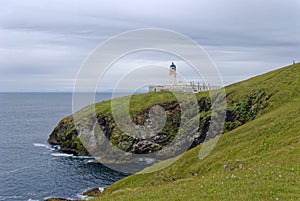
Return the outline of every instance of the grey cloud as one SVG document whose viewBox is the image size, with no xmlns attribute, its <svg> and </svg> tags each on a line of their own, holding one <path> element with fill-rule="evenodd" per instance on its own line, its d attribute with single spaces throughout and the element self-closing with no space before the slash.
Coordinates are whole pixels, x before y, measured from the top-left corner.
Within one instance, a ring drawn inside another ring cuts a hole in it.
<svg viewBox="0 0 300 201">
<path fill-rule="evenodd" d="M 132 29 L 153 27 L 170 29 L 184 34 L 190 37 L 205 48 L 217 65 L 225 83 L 230 83 L 256 75 L 292 62 L 293 59 L 300 60 L 299 50 L 300 44 L 300 27 L 299 23 L 300 15 L 300 2 L 293 0 L 268 0 L 264 1 L 254 0 L 250 1 L 232 0 L 213 0 L 161 1 L 157 0 L 149 1 L 124 1 L 120 0 L 106 1 L 61 1 L 57 0 L 47 1 L 28 0 L 20 1 L 9 0 L 1 2 L 0 13 L 0 91 L 13 90 L 70 90 L 80 66 L 88 54 L 99 44 L 111 37 L 124 31 L 128 31 Z M 141 54 L 139 58 L 132 58 L 124 63 L 132 62 L 138 64 L 147 64 L 149 58 L 143 58 Z M 167 65 L 172 58 L 161 57 L 157 56 L 156 60 L 161 61 L 162 65 Z M 118 75 L 119 71 L 114 71 L 111 76 Z M 58 78 L 61 80 L 53 84 L 53 80 Z"/>
</svg>

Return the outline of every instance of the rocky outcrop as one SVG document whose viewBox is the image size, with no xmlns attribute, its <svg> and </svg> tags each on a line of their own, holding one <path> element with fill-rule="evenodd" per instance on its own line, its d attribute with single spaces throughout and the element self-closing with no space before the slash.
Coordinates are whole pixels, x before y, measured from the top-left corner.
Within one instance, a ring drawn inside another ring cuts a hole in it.
<svg viewBox="0 0 300 201">
<path fill-rule="evenodd" d="M 48 143 L 52 145 L 59 145 L 62 152 L 68 153 L 76 155 L 88 156 L 89 154 L 85 148 L 82 143 L 78 138 L 78 136 L 73 120 L 72 116 L 68 116 L 60 121 L 59 123 L 54 129 L 50 135 L 49 140 L 48 138 Z"/>
<path fill-rule="evenodd" d="M 95 197 L 100 196 L 102 193 L 99 188 L 95 188 L 88 190 L 83 193 L 84 196 Z"/>
<path fill-rule="evenodd" d="M 177 133 L 185 114 L 181 114 L 180 104 L 176 101 L 157 104 L 165 110 L 166 120 L 163 129 L 158 132 L 152 132 L 147 136 L 143 136 L 143 134 L 134 134 L 121 132 L 112 118 L 110 113 L 106 114 L 97 114 L 96 116 L 98 124 L 107 139 L 113 144 L 124 151 L 137 154 L 145 154 L 154 152 L 160 150 L 172 142 Z M 267 95 L 264 91 L 257 91 L 238 101 L 229 100 L 226 112 L 226 119 L 223 132 L 227 132 L 247 122 L 252 120 L 267 106 L 268 102 L 267 102 L 271 95 Z M 77 155 L 90 155 L 79 138 L 74 124 L 72 116 L 68 116 L 60 121 L 51 134 L 48 141 L 51 145 L 60 145 L 60 150 L 64 152 L 71 153 Z M 174 146 L 181 146 L 185 143 L 189 143 L 191 148 L 196 146 L 202 143 L 206 137 L 208 129 L 209 129 L 212 116 L 211 111 L 212 104 L 210 97 L 203 97 L 198 99 L 198 106 L 191 105 L 188 113 L 192 114 L 201 112 L 199 118 L 193 121 L 197 121 L 198 127 L 196 131 L 189 130 L 189 126 L 185 126 L 185 132 L 193 132 L 193 135 L 187 139 L 177 142 Z M 132 121 L 138 126 L 149 128 L 155 131 L 157 125 L 152 122 L 149 115 L 152 105 L 132 116 Z M 214 118 L 219 115 L 217 111 Z M 92 127 L 88 132 L 92 131 Z"/>
<path fill-rule="evenodd" d="M 44 200 L 45 201 L 80 201 L 78 200 L 73 200 L 61 198 L 49 198 Z"/>
</svg>

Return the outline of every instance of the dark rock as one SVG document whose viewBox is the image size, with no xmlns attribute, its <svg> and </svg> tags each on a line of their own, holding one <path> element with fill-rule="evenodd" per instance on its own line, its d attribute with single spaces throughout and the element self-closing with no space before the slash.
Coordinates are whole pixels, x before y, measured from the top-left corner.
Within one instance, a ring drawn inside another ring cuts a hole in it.
<svg viewBox="0 0 300 201">
<path fill-rule="evenodd" d="M 152 142 L 153 142 L 162 146 L 166 146 L 168 144 L 172 141 L 172 135 L 171 137 L 168 133 L 164 132 L 161 132 L 157 134 L 158 135 L 153 136 L 150 138 Z"/>
<path fill-rule="evenodd" d="M 157 150 L 161 149 L 161 146 L 159 144 L 146 140 L 142 140 L 138 142 L 134 144 L 133 144 L 132 148 L 132 152 L 138 154 L 145 154 L 150 153 Z"/>
<path fill-rule="evenodd" d="M 78 200 L 73 200 L 61 198 L 48 198 L 43 201 L 80 201 Z"/>
<path fill-rule="evenodd" d="M 208 130 L 212 131 L 210 134 L 210 139 L 223 133 L 234 129 L 252 120 L 266 107 L 271 96 L 262 91 L 253 92 L 236 102 L 231 100 L 225 114 L 224 111 L 218 109 L 218 105 L 225 100 L 225 97 L 216 95 L 212 100 L 208 97 L 202 97 L 198 100 L 198 104 L 190 103 L 189 110 L 182 114 L 181 111 L 179 101 L 173 101 L 157 104 L 165 110 L 166 117 L 166 121 L 162 130 L 156 128 L 161 128 L 155 122 L 151 122 L 152 118 L 150 118 L 149 113 L 151 106 L 143 110 L 132 116 L 132 121 L 137 125 L 141 127 L 145 127 L 150 131 L 148 136 L 141 133 L 135 133 L 134 129 L 125 133 L 119 130 L 114 121 L 109 115 L 97 114 L 96 120 L 88 116 L 84 117 L 82 122 L 91 126 L 86 129 L 86 133 L 94 131 L 92 127 L 93 121 L 98 123 L 106 138 L 113 144 L 124 151 L 136 154 L 145 154 L 154 152 L 162 149 L 172 142 L 177 135 L 180 128 L 184 127 L 184 133 L 188 133 L 190 137 L 185 140 L 183 135 L 179 138 L 180 140 L 173 145 L 179 147 L 187 143 L 191 144 L 189 148 L 192 148 L 200 144 L 206 139 Z M 60 145 L 60 150 L 67 153 L 71 153 L 75 155 L 90 155 L 79 139 L 73 120 L 73 116 L 68 116 L 60 121 L 51 134 L 48 141 L 51 145 Z M 196 130 L 188 124 L 185 126 L 183 122 L 190 122 L 191 118 L 199 112 L 200 110 L 201 114 L 197 123 L 198 127 Z M 215 122 L 225 115 L 226 115 L 224 130 L 220 131 L 216 123 L 212 124 L 211 121 Z M 216 107 L 213 116 L 211 116 L 211 106 Z M 175 148 L 169 148 L 164 150 L 174 153 Z M 82 125 L 77 125 L 77 128 Z"/>
<path fill-rule="evenodd" d="M 73 120 L 72 116 L 68 116 L 60 121 L 59 123 L 52 132 L 48 140 L 48 143 L 53 146 L 60 145 L 60 151 L 71 154 L 78 155 L 84 155 L 89 156 L 89 154 L 85 148 L 82 143 L 78 138 L 78 136 Z"/>
<path fill-rule="evenodd" d="M 97 118 L 99 124 L 101 128 L 104 133 L 104 134 L 108 140 L 110 140 L 112 128 L 111 127 L 112 119 L 106 116 L 98 115 Z"/>
<path fill-rule="evenodd" d="M 100 188 L 95 188 L 88 190 L 83 193 L 84 196 L 88 196 L 93 197 L 99 196 L 103 193 L 98 189 Z"/>
<path fill-rule="evenodd" d="M 211 100 L 209 98 L 203 97 L 198 100 L 199 110 L 200 112 L 205 111 L 205 112 L 210 110 L 211 108 Z"/>
</svg>

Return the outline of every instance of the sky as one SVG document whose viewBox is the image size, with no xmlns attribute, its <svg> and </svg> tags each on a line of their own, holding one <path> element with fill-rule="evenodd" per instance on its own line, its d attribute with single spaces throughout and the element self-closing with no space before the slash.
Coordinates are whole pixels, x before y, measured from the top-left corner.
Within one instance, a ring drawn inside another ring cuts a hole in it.
<svg viewBox="0 0 300 201">
<path fill-rule="evenodd" d="M 225 85 L 239 81 L 288 65 L 292 64 L 293 60 L 300 62 L 300 0 L 294 0 L 225 0 L 153 0 L 149 1 L 141 0 L 80 0 L 0 0 L 1 4 L 0 11 L 0 91 L 50 91 L 57 92 L 72 91 L 81 66 L 89 54 L 98 46 L 110 38 L 121 33 L 137 29 L 148 28 L 157 28 L 168 29 L 186 35 L 199 44 L 209 55 L 215 64 Z M 121 74 L 131 69 L 151 64 L 168 66 L 172 60 L 177 60 L 172 56 L 160 56 L 156 53 L 147 53 L 141 54 L 129 55 L 118 62 L 108 73 L 100 88 L 104 90 L 110 90 Z M 187 79 L 193 79 L 193 73 L 181 70 Z M 180 64 L 185 65 L 178 60 L 177 66 L 180 70 Z"/>
</svg>

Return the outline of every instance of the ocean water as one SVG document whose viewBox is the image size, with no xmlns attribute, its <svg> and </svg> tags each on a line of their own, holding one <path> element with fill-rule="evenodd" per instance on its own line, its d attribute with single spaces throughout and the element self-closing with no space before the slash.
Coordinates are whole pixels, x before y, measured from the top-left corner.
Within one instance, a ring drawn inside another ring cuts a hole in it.
<svg viewBox="0 0 300 201">
<path fill-rule="evenodd" d="M 88 189 L 96 187 L 105 187 L 122 178 L 127 175 L 112 170 L 100 164 L 93 163 L 90 158 L 74 157 L 66 154 L 62 154 L 48 146 L 47 141 L 49 135 L 60 119 L 72 113 L 72 93 L 0 93 L 0 200 L 18 201 L 37 200 L 42 200 L 49 197 L 80 198 L 82 193 Z M 111 94 L 97 94 L 97 101 L 110 99 Z"/>
</svg>

